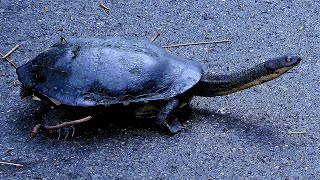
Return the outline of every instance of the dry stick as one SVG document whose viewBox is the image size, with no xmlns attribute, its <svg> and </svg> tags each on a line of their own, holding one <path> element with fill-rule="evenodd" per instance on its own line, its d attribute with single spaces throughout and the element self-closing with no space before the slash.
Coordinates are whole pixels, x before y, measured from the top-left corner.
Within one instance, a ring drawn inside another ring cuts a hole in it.
<svg viewBox="0 0 320 180">
<path fill-rule="evenodd" d="M 151 39 L 152 42 L 156 40 L 160 35 L 160 33 L 158 31 L 155 36 Z"/>
<path fill-rule="evenodd" d="M 9 165 L 11 165 L 19 167 L 23 167 L 23 165 L 21 164 L 12 163 L 8 162 L 0 162 L 0 164 Z"/>
<path fill-rule="evenodd" d="M 55 130 L 60 129 L 66 126 L 69 126 L 78 124 L 88 121 L 93 117 L 90 116 L 77 120 L 67 122 L 63 122 L 63 123 L 52 126 L 45 126 L 43 127 L 47 130 Z"/>
<path fill-rule="evenodd" d="M 188 43 L 178 44 L 163 46 L 161 47 L 168 48 L 175 47 L 184 46 L 195 45 L 208 44 L 217 43 L 221 43 L 230 42 L 230 40 L 221 40 L 219 41 L 214 41 L 202 42 L 198 42 Z"/>
<path fill-rule="evenodd" d="M 288 134 L 305 134 L 307 132 L 305 131 L 289 131 Z"/>
<path fill-rule="evenodd" d="M 4 58 L 4 55 L 0 52 L 1 57 L 11 64 L 13 66 L 16 68 L 18 67 L 15 63 L 11 61 L 8 57 Z"/>
<path fill-rule="evenodd" d="M 6 54 L 3 56 L 4 59 L 11 55 L 16 49 L 20 47 L 20 44 L 17 45 Z"/>
<path fill-rule="evenodd" d="M 104 10 L 108 10 L 110 9 L 101 2 L 99 4 L 100 8 L 101 6 Z"/>
</svg>

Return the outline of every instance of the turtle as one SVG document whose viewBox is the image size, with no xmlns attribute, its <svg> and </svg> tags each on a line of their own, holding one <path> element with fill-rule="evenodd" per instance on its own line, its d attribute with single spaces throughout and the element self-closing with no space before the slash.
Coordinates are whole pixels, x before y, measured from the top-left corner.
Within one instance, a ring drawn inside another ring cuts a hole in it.
<svg viewBox="0 0 320 180">
<path fill-rule="evenodd" d="M 16 71 L 21 85 L 21 92 L 31 92 L 33 96 L 53 102 L 56 106 L 89 107 L 109 107 L 117 105 L 134 108 L 133 115 L 138 116 L 153 116 L 154 121 L 167 132 L 174 134 L 182 130 L 182 123 L 172 114 L 181 108 L 189 104 L 194 96 L 209 97 L 222 96 L 237 92 L 258 85 L 276 78 L 299 64 L 302 58 L 294 53 L 290 53 L 271 59 L 239 72 L 223 74 L 215 74 L 204 71 L 201 63 L 191 59 L 179 57 L 156 43 L 146 40 L 141 40 L 118 37 L 107 37 L 103 38 L 93 37 L 67 37 L 60 40 L 23 65 L 18 67 Z"/>
</svg>

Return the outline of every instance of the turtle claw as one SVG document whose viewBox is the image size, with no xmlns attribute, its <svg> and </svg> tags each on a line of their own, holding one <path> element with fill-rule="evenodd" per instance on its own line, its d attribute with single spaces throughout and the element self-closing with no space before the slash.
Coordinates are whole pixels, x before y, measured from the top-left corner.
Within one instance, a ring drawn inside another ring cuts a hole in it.
<svg viewBox="0 0 320 180">
<path fill-rule="evenodd" d="M 64 127 L 64 129 L 63 127 L 65 134 L 64 140 L 66 140 L 68 137 L 73 138 L 75 131 L 75 127 L 76 126 L 72 125 L 68 127 Z M 70 132 L 71 130 L 71 134 Z"/>
<path fill-rule="evenodd" d="M 73 126 L 71 137 L 73 137 L 75 132 L 76 132 L 76 129 L 73 125 L 72 128 Z"/>
<path fill-rule="evenodd" d="M 64 140 L 66 140 L 68 138 L 69 134 L 69 129 L 67 130 L 65 130 L 65 135 Z"/>
<path fill-rule="evenodd" d="M 72 132 L 71 136 L 73 139 L 75 132 L 75 126 L 73 125 L 70 127 L 72 128 Z"/>
<path fill-rule="evenodd" d="M 70 133 L 70 129 L 65 127 L 63 128 L 65 133 L 64 139 L 65 141 L 68 137 Z M 71 128 L 71 127 L 70 126 L 70 128 Z"/>
<path fill-rule="evenodd" d="M 55 131 L 59 132 L 58 133 L 58 137 L 57 140 L 60 140 L 61 135 L 61 131 L 63 130 L 59 129 Z M 49 130 L 49 132 L 50 132 L 50 131 Z"/>
<path fill-rule="evenodd" d="M 73 138 L 74 136 L 75 131 L 75 127 L 73 126 L 67 126 L 69 127 L 64 127 L 59 129 L 53 130 L 49 130 L 44 128 L 44 130 L 48 135 L 53 137 L 57 137 L 57 140 L 63 140 L 61 139 L 65 140 L 69 138 Z"/>
</svg>

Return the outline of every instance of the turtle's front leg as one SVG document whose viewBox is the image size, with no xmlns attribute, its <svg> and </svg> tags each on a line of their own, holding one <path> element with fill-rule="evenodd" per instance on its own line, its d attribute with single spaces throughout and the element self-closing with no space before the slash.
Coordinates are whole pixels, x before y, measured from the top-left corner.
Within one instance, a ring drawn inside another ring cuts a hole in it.
<svg viewBox="0 0 320 180">
<path fill-rule="evenodd" d="M 159 113 L 158 117 L 157 118 L 157 124 L 158 124 L 168 130 L 169 130 L 170 133 L 174 134 L 182 130 L 182 126 L 180 122 L 178 122 L 176 118 L 170 118 L 171 114 L 179 107 L 179 100 L 177 99 L 172 99 L 165 105 Z"/>
</svg>

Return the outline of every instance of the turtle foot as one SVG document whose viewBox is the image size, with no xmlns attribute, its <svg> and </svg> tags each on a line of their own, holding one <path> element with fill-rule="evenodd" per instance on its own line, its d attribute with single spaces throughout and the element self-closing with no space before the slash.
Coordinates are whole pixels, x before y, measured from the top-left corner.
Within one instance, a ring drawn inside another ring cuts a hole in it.
<svg viewBox="0 0 320 180">
<path fill-rule="evenodd" d="M 170 133 L 171 134 L 173 135 L 179 132 L 183 129 L 183 127 L 180 122 L 176 119 L 175 119 L 169 124 L 167 124 L 167 127 Z"/>
<path fill-rule="evenodd" d="M 35 137 L 40 131 L 44 133 L 49 137 L 53 138 L 57 138 L 57 140 L 63 139 L 66 140 L 67 138 L 71 138 L 74 136 L 75 132 L 75 126 L 73 125 L 62 127 L 58 129 L 51 129 L 52 126 L 45 126 L 38 124 L 33 128 L 33 129 L 31 133 L 31 137 Z"/>
<path fill-rule="evenodd" d="M 38 124 L 34 127 L 32 131 L 31 136 L 34 137 L 38 134 L 39 131 L 42 131 L 46 133 L 50 136 L 57 137 L 58 140 L 60 140 L 60 138 L 64 136 L 64 139 L 66 139 L 70 136 L 73 137 L 75 132 L 75 125 L 88 121 L 93 117 L 89 116 L 88 117 L 81 119 L 67 122 L 63 122 L 63 123 L 51 126 L 46 126 L 39 124 Z"/>
</svg>

